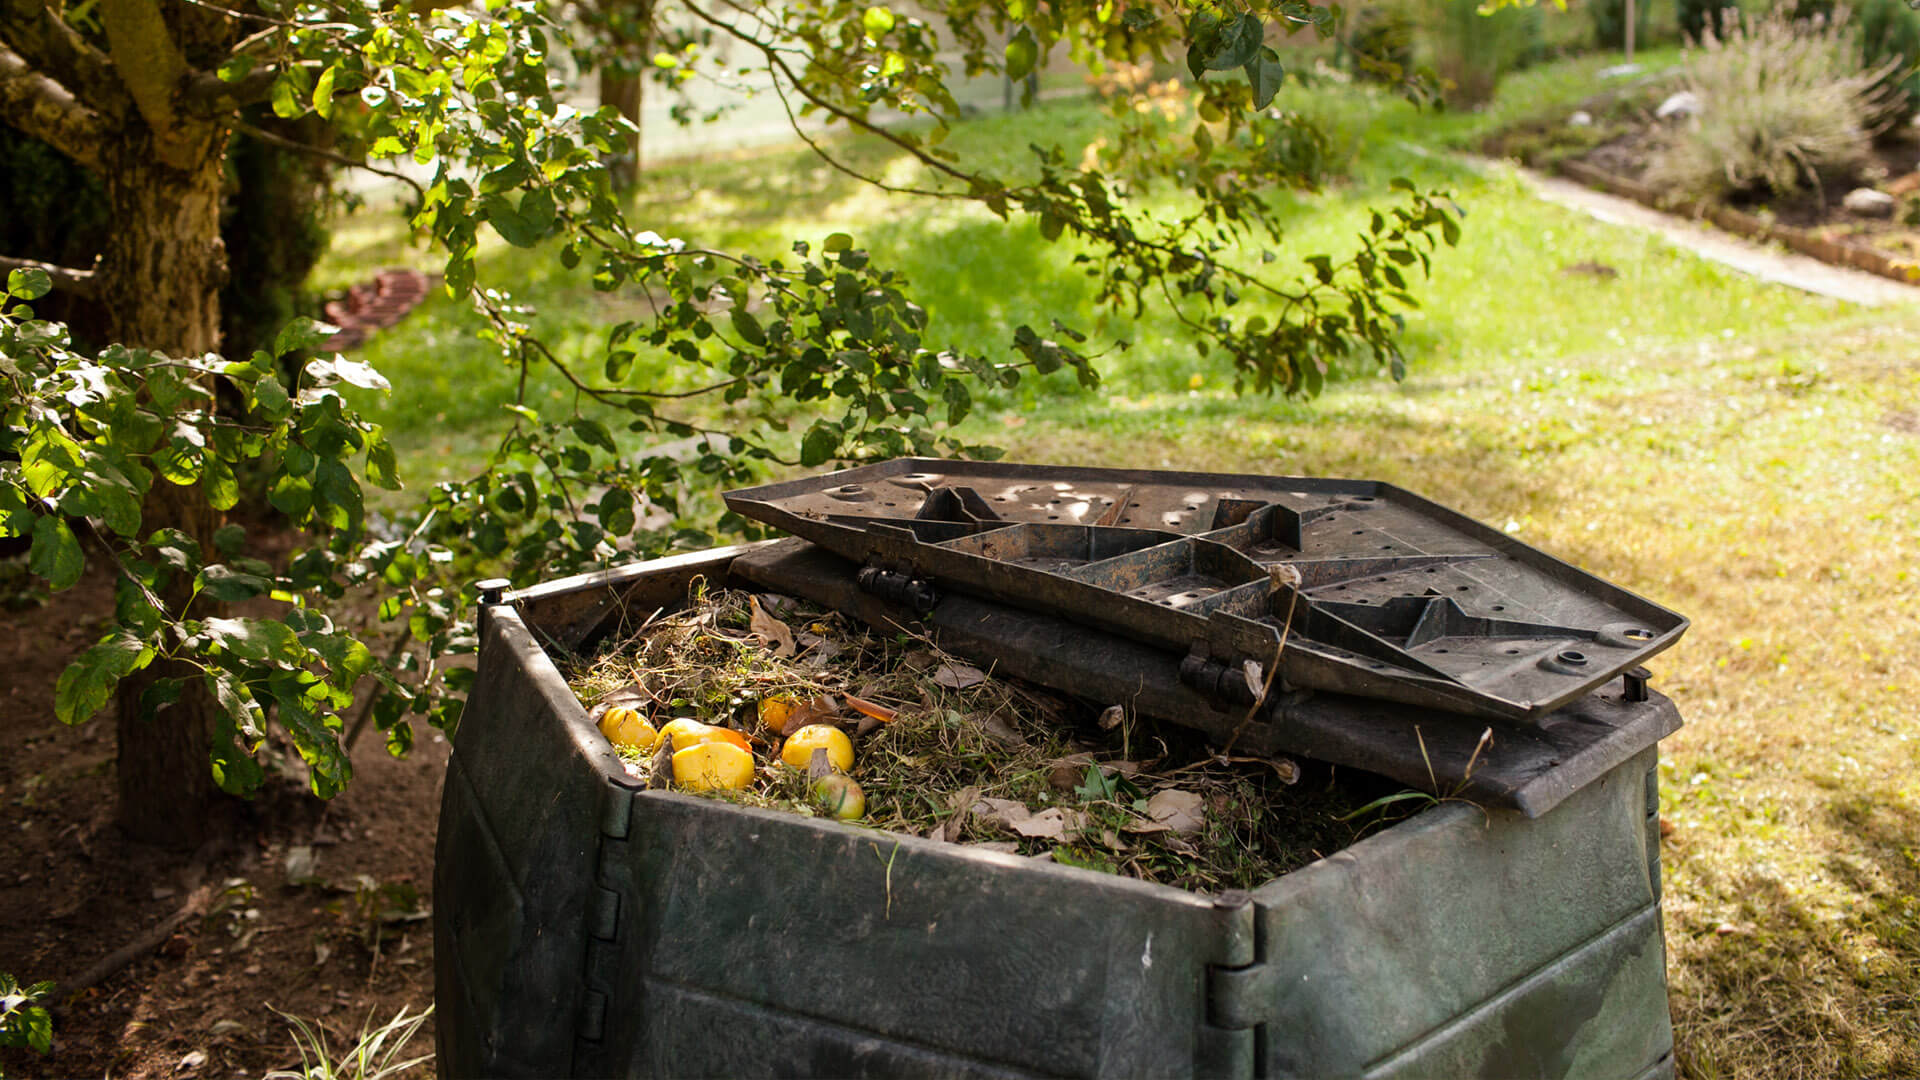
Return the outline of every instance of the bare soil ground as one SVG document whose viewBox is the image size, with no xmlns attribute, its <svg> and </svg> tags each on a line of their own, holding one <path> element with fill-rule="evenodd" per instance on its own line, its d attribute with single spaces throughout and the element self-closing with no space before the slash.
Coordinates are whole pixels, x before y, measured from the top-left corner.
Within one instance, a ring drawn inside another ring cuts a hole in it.
<svg viewBox="0 0 1920 1080">
<path fill-rule="evenodd" d="M 98 575 L 38 607 L 7 611 L 0 627 L 0 692 L 9 721 L 0 726 L 0 950 L 0 967 L 27 981 L 71 979 L 168 920 L 204 887 L 207 913 L 190 916 L 156 948 L 78 995 L 58 998 L 54 1052 L 44 1059 L 25 1050 L 0 1051 L 0 1071 L 8 1076 L 251 1077 L 299 1062 L 286 1023 L 269 1004 L 323 1028 L 337 1055 L 372 1018 L 383 1023 L 401 1008 L 423 1009 L 432 1002 L 430 891 L 437 806 L 449 746 L 435 733 L 422 733 L 410 758 L 391 759 L 376 734 L 362 739 L 354 755 L 357 783 L 329 804 L 310 796 L 289 764 L 252 803 L 237 806 L 235 839 L 200 859 L 130 843 L 114 825 L 114 733 L 108 717 L 68 730 L 52 716 L 54 682 L 71 657 L 92 641 L 112 609 L 110 581 Z M 288 850 L 305 845 L 315 856 L 309 884 L 288 884 Z M 410 1049 L 431 1052 L 431 1020 Z"/>
</svg>

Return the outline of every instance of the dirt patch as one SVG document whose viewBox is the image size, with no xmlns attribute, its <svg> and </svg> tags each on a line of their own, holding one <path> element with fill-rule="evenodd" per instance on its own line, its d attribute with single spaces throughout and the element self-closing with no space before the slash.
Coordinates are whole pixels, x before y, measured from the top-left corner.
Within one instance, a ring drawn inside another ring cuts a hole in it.
<svg viewBox="0 0 1920 1080">
<path fill-rule="evenodd" d="M 112 609 L 111 581 L 98 574 L 54 598 L 15 589 L 0 636 L 9 723 L 0 726 L 0 830 L 8 852 L 0 867 L 0 967 L 27 981 L 71 978 L 168 921 L 203 887 L 208 911 L 187 919 L 155 950 L 75 997 L 58 996 L 53 1053 L 44 1059 L 25 1050 L 0 1051 L 0 1070 L 11 1076 L 253 1076 L 298 1063 L 286 1022 L 267 1008 L 270 1004 L 324 1028 L 337 1053 L 372 1015 L 383 1022 L 403 1006 L 418 1010 L 432 1003 L 430 892 L 438 794 L 449 746 L 434 733 L 423 733 L 408 760 L 388 758 L 378 737 L 363 738 L 354 755 L 357 782 L 330 804 L 311 797 L 291 775 L 279 775 L 252 801 L 233 808 L 238 826 L 233 843 L 201 861 L 131 843 L 114 824 L 114 735 L 109 718 L 68 729 L 52 716 L 53 687 L 67 661 L 96 637 Z M 288 851 L 304 846 L 314 854 L 313 884 L 288 885 Z M 413 1044 L 419 1054 L 433 1047 L 430 1023 Z M 283 760 L 279 773 L 298 772 Z"/>
</svg>

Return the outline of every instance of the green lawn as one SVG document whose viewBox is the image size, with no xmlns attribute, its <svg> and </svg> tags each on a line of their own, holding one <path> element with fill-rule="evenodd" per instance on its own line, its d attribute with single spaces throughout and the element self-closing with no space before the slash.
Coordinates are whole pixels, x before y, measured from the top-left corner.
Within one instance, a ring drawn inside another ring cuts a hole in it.
<svg viewBox="0 0 1920 1080">
<path fill-rule="evenodd" d="M 934 337 L 1003 356 L 1014 325 L 1058 316 L 1137 346 L 1106 365 L 1104 391 L 1088 396 L 1052 379 L 989 398 L 969 428 L 1026 460 L 1368 477 L 1403 483 L 1692 616 L 1689 636 L 1657 665 L 1656 687 L 1673 696 L 1690 725 L 1663 745 L 1667 933 L 1682 1074 L 1693 1078 L 1920 1075 L 1920 710 L 1920 368 L 1916 308 L 1867 310 L 1757 282 L 1633 231 L 1606 226 L 1532 198 L 1506 169 L 1471 170 L 1443 153 L 1534 111 L 1571 110 L 1608 58 L 1588 58 L 1522 73 L 1484 115 L 1431 115 L 1374 92 L 1332 85 L 1289 90 L 1284 104 L 1324 118 L 1353 150 L 1346 178 L 1317 195 L 1282 200 L 1292 254 L 1340 248 L 1395 174 L 1451 190 L 1468 215 L 1460 248 L 1442 254 L 1408 324 L 1412 376 L 1402 385 L 1359 372 L 1311 403 L 1230 394 L 1230 371 L 1175 340 L 1167 319 L 1107 320 L 1092 312 L 1067 250 L 974 212 L 906 203 L 854 188 L 795 153 L 655 169 L 635 213 L 646 228 L 769 252 L 840 229 L 912 276 L 934 317 Z M 514 378 L 465 337 L 472 319 L 439 301 L 374 342 L 367 353 L 398 389 L 368 407 L 392 426 L 414 480 L 471 464 L 501 422 L 488 410 Z M 579 353 L 635 300 L 595 296 L 543 252 L 500 251 L 491 268 L 541 308 L 540 327 Z M 1073 156 L 1102 126 L 1091 106 L 1065 103 L 970 124 L 953 136 L 961 151 L 999 154 L 1010 172 L 1027 140 L 1061 141 Z M 391 233 L 348 230 L 328 272 L 340 281 L 402 256 Z M 1617 269 L 1617 278 L 1562 274 L 1564 266 L 1594 261 Z M 565 409 L 566 396 L 540 382 L 541 399 Z M 888 164 L 873 147 L 848 146 L 867 163 Z"/>
</svg>

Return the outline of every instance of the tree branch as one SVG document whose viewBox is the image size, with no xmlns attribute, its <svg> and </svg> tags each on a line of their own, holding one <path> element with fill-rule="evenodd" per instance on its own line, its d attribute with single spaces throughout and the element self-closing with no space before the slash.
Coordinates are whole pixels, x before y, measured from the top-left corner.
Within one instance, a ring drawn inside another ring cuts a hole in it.
<svg viewBox="0 0 1920 1080">
<path fill-rule="evenodd" d="M 47 143 L 82 166 L 96 171 L 100 166 L 98 149 L 108 134 L 108 126 L 97 113 L 79 102 L 70 91 L 57 82 L 33 69 L 21 56 L 5 46 L 0 44 L 0 118 L 19 131 Z"/>
<path fill-rule="evenodd" d="M 48 275 L 56 287 L 81 296 L 93 296 L 97 291 L 97 281 L 95 271 L 81 270 L 37 261 L 0 255 L 0 273 L 29 269 L 40 270 Z"/>
<path fill-rule="evenodd" d="M 277 135 L 236 119 L 232 124 L 233 129 L 263 142 L 296 152 L 305 153 L 339 165 L 360 169 L 373 174 L 401 181 L 409 185 L 424 204 L 426 196 L 425 188 L 414 178 L 400 172 L 381 168 L 327 149 Z"/>
<path fill-rule="evenodd" d="M 84 39 L 46 0 L 0 0 L 0 36 L 28 65 L 61 84 L 88 106 L 115 113 L 128 101 L 109 57 Z"/>
<path fill-rule="evenodd" d="M 174 98 L 179 83 L 192 70 L 155 0 L 101 0 L 100 7 L 110 51 L 125 87 L 154 136 L 153 145 L 156 156 L 173 167 L 186 168 L 193 164 L 180 142 L 180 124 Z"/>
<path fill-rule="evenodd" d="M 180 85 L 180 101 L 186 110 L 200 116 L 213 117 L 232 113 L 242 107 L 267 100 L 275 81 L 284 69 L 280 64 L 254 68 L 234 81 L 223 80 L 216 72 L 197 71 L 187 74 Z M 298 64 L 317 72 L 325 66 L 315 60 Z"/>
</svg>

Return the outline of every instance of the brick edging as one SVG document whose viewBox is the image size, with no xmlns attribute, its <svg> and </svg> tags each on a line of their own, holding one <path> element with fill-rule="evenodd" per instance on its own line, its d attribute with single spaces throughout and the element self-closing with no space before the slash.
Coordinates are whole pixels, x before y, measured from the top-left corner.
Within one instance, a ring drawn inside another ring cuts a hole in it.
<svg viewBox="0 0 1920 1080">
<path fill-rule="evenodd" d="M 1581 161 L 1567 160 L 1556 163 L 1556 170 L 1568 178 L 1664 212 L 1705 219 L 1729 232 L 1758 241 L 1778 241 L 1795 251 L 1829 264 L 1861 270 L 1909 286 L 1920 281 L 1920 262 L 1893 257 L 1875 249 L 1821 236 L 1813 231 L 1766 220 L 1728 207 L 1685 200 L 1666 202 L 1653 189 L 1637 181 L 1607 173 Z"/>
</svg>

